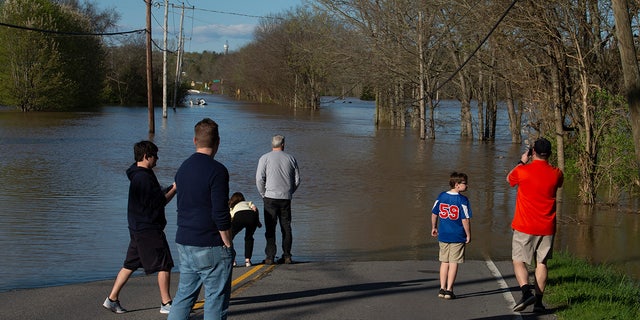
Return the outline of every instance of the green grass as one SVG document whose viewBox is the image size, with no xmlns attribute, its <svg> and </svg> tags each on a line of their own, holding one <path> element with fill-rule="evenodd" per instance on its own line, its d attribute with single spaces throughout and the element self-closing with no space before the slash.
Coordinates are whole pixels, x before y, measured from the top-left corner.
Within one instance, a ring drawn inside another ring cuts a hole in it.
<svg viewBox="0 0 640 320">
<path fill-rule="evenodd" d="M 557 252 L 548 264 L 549 274 L 544 300 L 548 307 L 555 309 L 555 313 L 559 319 L 640 319 L 640 283 L 632 279 L 608 265 L 592 265 L 585 261 L 576 258 L 564 252 Z"/>
</svg>

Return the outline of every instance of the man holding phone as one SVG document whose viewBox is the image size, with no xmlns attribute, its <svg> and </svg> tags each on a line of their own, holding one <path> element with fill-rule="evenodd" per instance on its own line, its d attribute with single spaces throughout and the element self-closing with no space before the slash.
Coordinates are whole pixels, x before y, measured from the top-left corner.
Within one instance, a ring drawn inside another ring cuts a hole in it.
<svg viewBox="0 0 640 320">
<path fill-rule="evenodd" d="M 513 187 L 518 186 L 515 212 L 512 224 L 513 233 L 512 246 L 512 257 L 515 275 L 522 292 L 522 299 L 514 306 L 514 311 L 522 311 L 528 306 L 534 303 L 534 312 L 543 312 L 545 308 L 542 301 L 548 275 L 547 260 L 552 258 L 554 236 L 556 231 L 556 193 L 563 183 L 563 171 L 549 164 L 548 160 L 552 152 L 550 142 L 543 137 L 535 141 L 534 146 L 522 154 L 515 168 L 511 170 L 507 176 L 507 182 Z M 535 263 L 535 296 L 532 292 L 532 287 L 529 283 L 529 276 L 526 264 Z"/>
</svg>

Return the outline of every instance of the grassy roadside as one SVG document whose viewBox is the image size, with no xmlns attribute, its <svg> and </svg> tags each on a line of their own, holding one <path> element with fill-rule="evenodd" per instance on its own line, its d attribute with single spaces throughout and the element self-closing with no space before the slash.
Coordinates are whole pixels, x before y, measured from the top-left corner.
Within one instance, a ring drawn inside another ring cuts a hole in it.
<svg viewBox="0 0 640 320">
<path fill-rule="evenodd" d="M 636 281 L 606 265 L 592 265 L 585 261 L 574 257 L 564 252 L 556 252 L 548 264 L 549 274 L 544 300 L 547 307 L 555 309 L 556 316 L 560 319 L 640 319 L 640 282 Z"/>
</svg>

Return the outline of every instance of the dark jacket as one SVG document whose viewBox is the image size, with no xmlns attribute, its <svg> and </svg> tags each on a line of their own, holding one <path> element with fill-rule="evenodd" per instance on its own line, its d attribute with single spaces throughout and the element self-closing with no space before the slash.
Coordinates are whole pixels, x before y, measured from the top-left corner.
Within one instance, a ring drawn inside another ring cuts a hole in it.
<svg viewBox="0 0 640 320">
<path fill-rule="evenodd" d="M 219 232 L 230 229 L 231 225 L 230 211 L 228 206 L 229 182 L 229 174 L 227 168 L 221 163 L 209 156 L 201 153 L 195 153 L 184 161 L 176 173 L 175 180 L 177 187 L 177 223 L 176 242 L 181 245 L 204 247 L 224 245 Z"/>
<path fill-rule="evenodd" d="M 138 166 L 135 162 L 132 166 L 127 169 L 126 173 L 130 181 L 127 216 L 130 231 L 137 232 L 147 230 L 163 230 L 167 223 L 165 215 L 165 206 L 167 202 L 165 195 L 157 179 L 153 170 Z"/>
</svg>

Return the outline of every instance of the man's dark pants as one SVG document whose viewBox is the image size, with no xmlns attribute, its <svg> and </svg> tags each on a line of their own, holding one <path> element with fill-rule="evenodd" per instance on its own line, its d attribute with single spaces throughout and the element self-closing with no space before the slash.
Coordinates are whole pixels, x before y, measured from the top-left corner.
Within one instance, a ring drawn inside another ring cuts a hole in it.
<svg viewBox="0 0 640 320">
<path fill-rule="evenodd" d="M 264 209 L 266 247 L 265 249 L 266 259 L 274 260 L 277 251 L 275 235 L 276 231 L 276 226 L 279 220 L 282 237 L 283 258 L 291 258 L 292 239 L 291 216 L 291 199 L 274 199 L 263 197 Z"/>
</svg>

